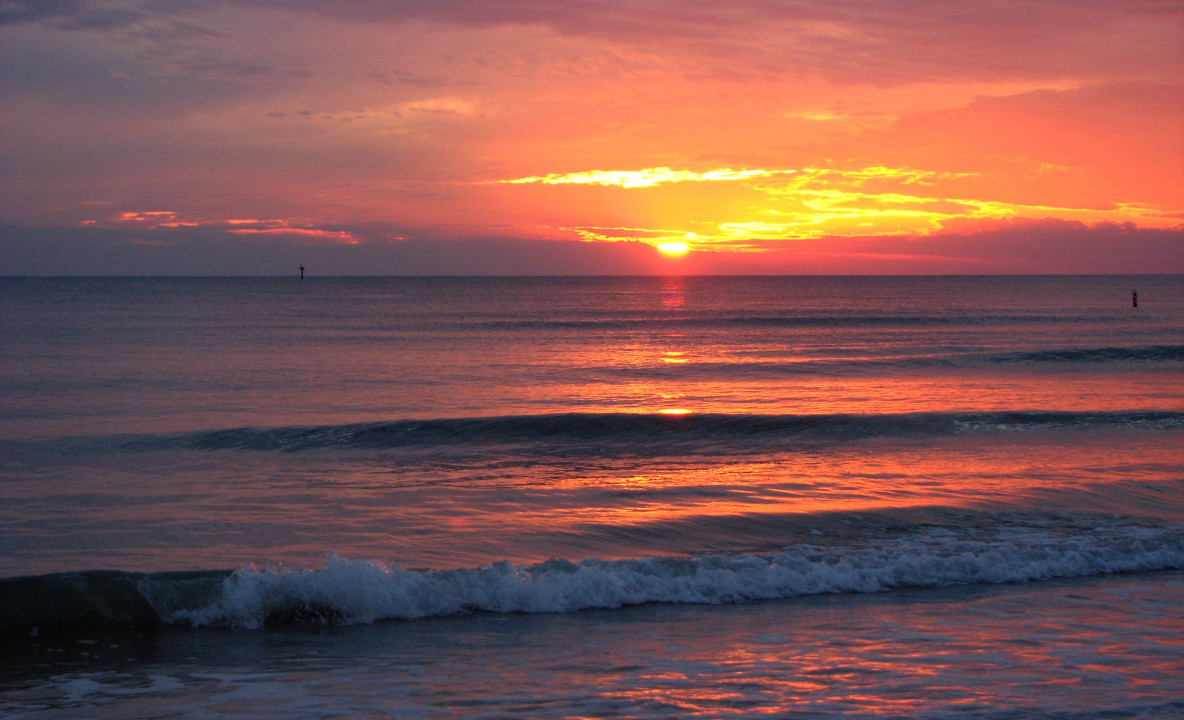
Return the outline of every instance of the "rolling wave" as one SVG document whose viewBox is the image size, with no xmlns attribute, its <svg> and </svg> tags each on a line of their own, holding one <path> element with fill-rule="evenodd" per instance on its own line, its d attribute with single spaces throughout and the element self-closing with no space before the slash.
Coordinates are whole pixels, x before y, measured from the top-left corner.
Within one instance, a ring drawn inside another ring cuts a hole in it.
<svg viewBox="0 0 1184 720">
<path fill-rule="evenodd" d="M 834 545 L 799 544 L 763 553 L 703 553 L 688 556 L 579 561 L 553 560 L 527 566 L 504 561 L 473 569 L 414 570 L 331 555 L 322 570 L 241 569 L 237 571 L 162 573 L 83 572 L 0 580 L 0 632 L 25 637 L 36 629 L 74 631 L 98 627 L 209 626 L 249 629 L 278 624 L 366 624 L 386 620 L 408 620 L 473 613 L 558 613 L 659 603 L 714 604 L 779 599 L 830 593 L 874 593 L 906 588 L 1025 582 L 1126 572 L 1184 569 L 1184 526 L 1146 527 L 1111 518 L 1081 517 L 1064 517 L 1059 522 L 1007 523 L 974 528 L 914 526 L 900 537 L 855 540 Z"/>
<path fill-rule="evenodd" d="M 784 447 L 786 443 L 842 441 L 899 436 L 945 436 L 962 433 L 1007 432 L 1090 429 L 1174 430 L 1184 428 L 1184 412 L 1158 411 L 1097 412 L 1004 412 L 930 413 L 878 415 L 833 414 L 816 415 L 585 413 L 389 421 L 325 426 L 269 428 L 235 428 L 177 435 L 140 437 L 127 443 L 134 448 L 155 449 L 298 451 L 324 448 L 365 449 L 447 446 L 478 444 L 577 450 L 586 446 L 597 451 L 654 449 L 680 451 L 689 448 Z"/>
<path fill-rule="evenodd" d="M 1048 349 L 1044 350 L 1002 353 L 987 356 L 991 361 L 1004 364 L 1019 363 L 1114 363 L 1137 362 L 1184 362 L 1184 345 L 1153 345 L 1151 346 L 1080 348 Z"/>
</svg>

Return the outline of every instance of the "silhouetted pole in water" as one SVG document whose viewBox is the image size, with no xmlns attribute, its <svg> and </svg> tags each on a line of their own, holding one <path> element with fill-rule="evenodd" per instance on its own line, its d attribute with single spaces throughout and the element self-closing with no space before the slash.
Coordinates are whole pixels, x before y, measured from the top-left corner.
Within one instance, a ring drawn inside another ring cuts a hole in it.
<svg viewBox="0 0 1184 720">
<path fill-rule="evenodd" d="M 304 273 L 305 267 L 302 263 L 299 267 L 300 275 L 300 279 L 304 279 Z"/>
<path fill-rule="evenodd" d="M 1138 308 L 1138 300 L 1137 291 L 1132 291 L 1132 307 Z"/>
</svg>

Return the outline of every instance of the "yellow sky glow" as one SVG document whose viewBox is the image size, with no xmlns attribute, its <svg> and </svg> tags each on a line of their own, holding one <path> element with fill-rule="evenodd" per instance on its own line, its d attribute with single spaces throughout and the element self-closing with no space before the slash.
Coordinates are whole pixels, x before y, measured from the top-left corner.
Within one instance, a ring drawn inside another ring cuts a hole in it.
<svg viewBox="0 0 1184 720">
<path fill-rule="evenodd" d="M 941 191 L 981 177 L 981 173 L 945 172 L 877 166 L 851 169 L 814 168 L 688 171 L 663 167 L 638 170 L 591 171 L 500 180 L 504 184 L 595 185 L 615 188 L 619 191 L 655 191 L 666 185 L 694 182 L 712 182 L 733 187 L 729 192 L 743 202 L 721 203 L 742 209 L 731 217 L 709 218 L 710 209 L 704 209 L 700 218 L 682 213 L 682 228 L 670 223 L 652 227 L 601 227 L 589 225 L 561 227 L 585 241 L 604 242 L 639 240 L 672 255 L 691 250 L 763 251 L 776 248 L 776 242 L 829 237 L 921 236 L 946 230 L 956 223 L 1054 219 L 1088 223 L 1136 223 L 1143 227 L 1173 228 L 1181 224 L 1178 214 L 1143 204 L 1115 204 L 1109 207 L 1062 207 L 973 198 Z M 655 208 L 672 201 L 668 196 L 654 196 L 650 205 Z"/>
</svg>

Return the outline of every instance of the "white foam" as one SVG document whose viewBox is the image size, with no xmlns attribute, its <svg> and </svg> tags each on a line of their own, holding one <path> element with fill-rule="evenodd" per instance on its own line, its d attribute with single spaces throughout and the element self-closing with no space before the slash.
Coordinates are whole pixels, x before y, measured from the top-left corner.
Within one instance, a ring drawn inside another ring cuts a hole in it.
<svg viewBox="0 0 1184 720">
<path fill-rule="evenodd" d="M 682 558 L 566 561 L 554 560 L 531 566 L 502 562 L 476 569 L 444 571 L 407 570 L 372 561 L 353 561 L 333 554 L 323 569 L 302 571 L 243 569 L 226 579 L 220 599 L 203 609 L 175 612 L 168 620 L 256 629 L 273 617 L 352 624 L 388 619 L 415 619 L 477 611 L 497 612 L 552 613 L 653 603 L 713 604 L 827 593 L 869 593 L 904 587 L 931 587 L 979 583 L 1005 583 L 1133 571 L 1184 568 L 1184 528 L 1123 527 L 1068 533 L 1052 529 L 1010 528 L 984 538 L 966 538 L 943 530 L 862 546 L 797 545 L 769 554 L 713 554 Z"/>
</svg>

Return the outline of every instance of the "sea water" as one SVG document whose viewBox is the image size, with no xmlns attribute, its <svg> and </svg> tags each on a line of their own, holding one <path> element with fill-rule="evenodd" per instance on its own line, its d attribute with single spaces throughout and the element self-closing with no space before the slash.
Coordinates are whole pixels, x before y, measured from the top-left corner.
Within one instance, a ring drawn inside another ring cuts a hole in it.
<svg viewBox="0 0 1184 720">
<path fill-rule="evenodd" d="M 0 279 L 0 633 L 0 712 L 7 717 L 951 717 L 1178 717 L 1184 705 L 1184 276 L 1093 277 L 761 278 L 540 278 Z"/>
</svg>

